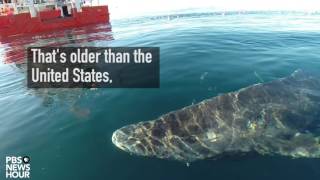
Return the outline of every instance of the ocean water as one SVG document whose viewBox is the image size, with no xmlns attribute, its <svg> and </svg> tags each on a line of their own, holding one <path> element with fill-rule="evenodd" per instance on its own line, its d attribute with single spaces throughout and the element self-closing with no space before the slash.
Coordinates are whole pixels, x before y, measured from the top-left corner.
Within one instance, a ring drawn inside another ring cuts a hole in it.
<svg viewBox="0 0 320 180">
<path fill-rule="evenodd" d="M 111 24 L 91 26 L 63 31 L 59 31 L 36 35 L 1 39 L 0 52 L 0 179 L 5 179 L 5 155 L 21 156 L 28 155 L 31 159 L 31 179 L 37 180 L 104 179 L 116 180 L 133 179 L 150 179 L 154 180 L 173 179 L 257 179 L 261 180 L 278 179 L 320 179 L 320 159 L 295 159 L 277 156 L 261 156 L 256 154 L 238 155 L 194 162 L 188 167 L 181 162 L 134 156 L 119 150 L 111 143 L 111 137 L 114 130 L 128 124 L 154 119 L 163 114 L 220 94 L 232 91 L 258 83 L 266 82 L 289 75 L 296 69 L 301 69 L 309 73 L 320 75 L 320 14 L 314 13 L 281 12 L 211 13 L 203 12 L 191 13 L 177 12 L 176 14 L 115 20 Z M 152 46 L 160 47 L 160 63 L 161 85 L 160 89 L 99 89 L 95 90 L 85 89 L 27 89 L 26 84 L 26 68 L 25 49 L 31 46 Z"/>
</svg>

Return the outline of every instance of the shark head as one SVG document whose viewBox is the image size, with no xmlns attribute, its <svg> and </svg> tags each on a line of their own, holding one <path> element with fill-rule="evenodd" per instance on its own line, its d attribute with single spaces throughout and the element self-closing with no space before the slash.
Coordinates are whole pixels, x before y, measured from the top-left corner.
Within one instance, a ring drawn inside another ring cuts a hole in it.
<svg viewBox="0 0 320 180">
<path fill-rule="evenodd" d="M 155 131 L 150 130 L 152 124 L 154 127 L 154 122 L 146 122 L 142 123 L 134 124 L 125 126 L 115 131 L 112 136 L 112 141 L 115 146 L 122 150 L 131 154 L 142 156 L 152 156 L 160 158 L 168 158 L 170 155 L 169 149 L 165 148 L 166 144 L 164 144 L 162 140 L 159 140 L 159 136 L 166 134 L 165 129 L 160 130 L 153 130 Z"/>
<path fill-rule="evenodd" d="M 204 159 L 219 154 L 227 146 L 230 141 L 225 139 L 231 137 L 220 134 L 218 131 L 213 131 L 209 129 L 204 129 L 198 124 L 194 124 L 194 123 L 190 109 L 186 109 L 177 114 L 171 113 L 162 116 L 157 120 L 142 122 L 135 124 L 125 126 L 115 131 L 112 136 L 112 141 L 115 146 L 124 151 L 134 155 L 155 157 L 163 159 L 171 159 L 186 162 L 191 162 L 200 159 Z M 226 129 L 219 129 L 224 133 L 231 133 Z"/>
</svg>

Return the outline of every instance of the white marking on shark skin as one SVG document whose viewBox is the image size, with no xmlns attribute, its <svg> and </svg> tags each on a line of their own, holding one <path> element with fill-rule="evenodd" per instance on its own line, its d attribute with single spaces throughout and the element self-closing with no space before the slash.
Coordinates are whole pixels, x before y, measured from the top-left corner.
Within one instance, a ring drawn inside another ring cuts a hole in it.
<svg viewBox="0 0 320 180">
<path fill-rule="evenodd" d="M 229 144 L 227 149 L 233 145 L 235 136 L 236 134 L 235 135 L 236 129 L 234 127 L 235 119 L 236 121 L 236 116 L 240 111 L 240 110 L 236 104 L 237 101 L 238 103 L 238 93 L 231 93 L 230 96 L 234 95 L 235 99 L 235 101 L 231 103 L 233 108 L 236 111 L 232 114 L 233 118 L 231 127 L 232 129 L 232 135 L 231 139 L 230 144 Z"/>
<path fill-rule="evenodd" d="M 192 115 L 192 121 L 202 130 L 200 131 L 204 131 L 204 130 L 196 120 L 196 118 L 194 113 L 191 109 L 190 112 Z"/>
<path fill-rule="evenodd" d="M 174 152 L 173 154 L 175 155 L 177 159 L 183 159 L 183 155 L 182 157 L 179 153 L 183 152 L 175 146 L 174 146 L 170 143 L 168 143 L 169 150 L 172 152 Z M 164 141 L 169 142 L 170 142 L 170 139 L 175 135 L 170 135 L 172 136 L 164 137 L 167 139 Z"/>
<path fill-rule="evenodd" d="M 216 142 L 218 138 L 218 137 L 214 131 L 212 130 L 208 131 L 207 130 L 206 135 L 207 139 L 211 142 Z"/>
<path fill-rule="evenodd" d="M 182 138 L 178 136 L 174 136 L 178 139 L 179 139 L 180 142 L 192 152 L 193 153 L 198 155 L 196 156 L 200 156 L 201 158 L 202 155 L 195 151 L 194 151 L 192 147 L 191 147 L 181 139 Z"/>
</svg>

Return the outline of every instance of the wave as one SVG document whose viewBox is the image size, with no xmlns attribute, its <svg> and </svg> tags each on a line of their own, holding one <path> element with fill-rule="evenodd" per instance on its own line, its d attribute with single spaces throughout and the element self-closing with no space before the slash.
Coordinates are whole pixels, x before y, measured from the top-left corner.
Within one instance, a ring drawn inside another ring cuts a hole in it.
<svg viewBox="0 0 320 180">
<path fill-rule="evenodd" d="M 146 0 L 137 0 L 133 1 L 123 0 L 100 0 L 100 2 L 108 4 L 110 9 L 111 15 L 111 19 L 117 19 L 134 17 L 139 16 L 159 15 L 169 13 L 171 14 L 175 11 L 190 10 L 200 9 L 204 10 L 204 9 L 212 11 L 294 11 L 313 12 L 320 11 L 320 1 L 316 0 L 294 0 L 296 1 L 288 0 L 263 0 L 265 1 L 257 0 L 193 0 L 154 0 L 150 1 Z"/>
</svg>

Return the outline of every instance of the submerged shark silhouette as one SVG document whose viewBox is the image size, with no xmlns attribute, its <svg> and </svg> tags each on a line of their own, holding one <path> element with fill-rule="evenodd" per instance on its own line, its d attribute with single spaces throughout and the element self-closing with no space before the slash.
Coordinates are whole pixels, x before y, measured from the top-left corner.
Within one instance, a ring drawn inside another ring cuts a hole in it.
<svg viewBox="0 0 320 180">
<path fill-rule="evenodd" d="M 127 152 L 138 155 L 158 157 L 164 159 L 172 159 L 187 162 L 220 156 L 226 153 L 235 153 L 255 151 L 261 154 L 274 154 L 295 157 L 320 158 L 320 79 L 307 75 L 300 70 L 294 72 L 291 76 L 273 81 L 268 83 L 258 84 L 233 92 L 218 96 L 164 115 L 155 120 L 137 123 L 120 128 L 113 133 L 112 142 L 119 148 Z"/>
</svg>

